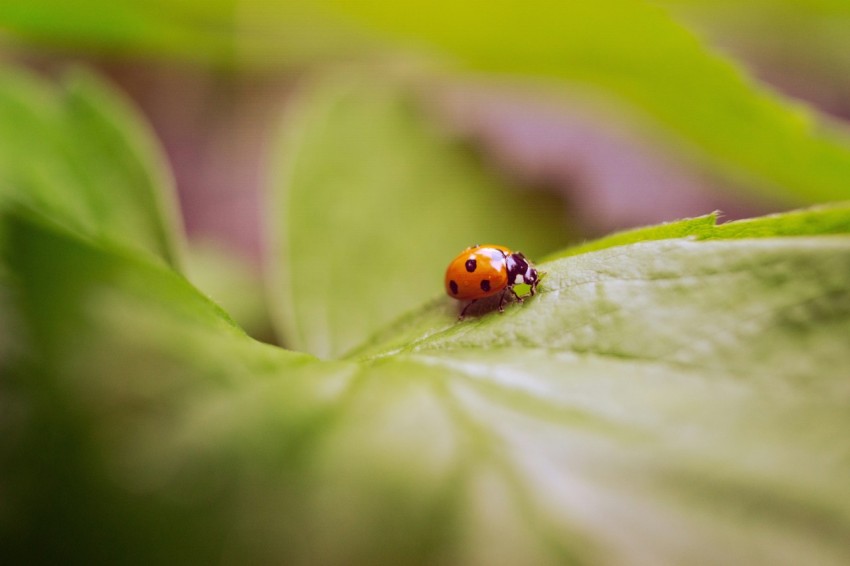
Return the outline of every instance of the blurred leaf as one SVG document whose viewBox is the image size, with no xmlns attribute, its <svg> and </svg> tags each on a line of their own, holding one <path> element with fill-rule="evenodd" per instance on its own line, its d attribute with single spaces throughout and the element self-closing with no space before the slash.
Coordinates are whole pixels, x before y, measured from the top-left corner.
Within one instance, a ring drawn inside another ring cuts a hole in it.
<svg viewBox="0 0 850 566">
<path fill-rule="evenodd" d="M 20 70 L 0 69 L 0 198 L 38 211 L 57 223 L 84 234 L 150 252 L 176 267 L 181 246 L 173 182 L 152 133 L 126 101 L 98 78 L 80 69 L 66 74 L 61 91 Z"/>
<path fill-rule="evenodd" d="M 770 16 L 778 13 L 793 14 L 800 18 L 822 18 L 826 17 L 839 18 L 845 18 L 850 17 L 850 6 L 842 0 L 751 0 L 745 4 L 732 0 L 663 0 L 658 3 L 666 6 L 679 8 L 690 7 L 707 10 L 750 12 L 760 12 Z"/>
<path fill-rule="evenodd" d="M 788 101 L 749 80 L 736 65 L 699 43 L 690 29 L 673 20 L 657 3 L 635 0 L 554 3 L 470 2 L 389 3 L 378 0 L 315 0 L 281 3 L 268 0 L 219 0 L 209 3 L 192 0 L 146 2 L 89 0 L 72 4 L 55 0 L 30 1 L 8 0 L 0 6 L 0 21 L 15 34 L 44 41 L 94 44 L 114 53 L 117 46 L 135 53 L 171 54 L 206 61 L 252 67 L 310 63 L 332 57 L 346 59 L 378 51 L 382 39 L 392 55 L 405 48 L 423 49 L 452 57 L 471 70 L 564 80 L 597 88 L 598 99 L 620 101 L 640 110 L 656 133 L 670 132 L 679 151 L 689 152 L 735 179 L 738 186 L 762 189 L 767 197 L 793 203 L 822 202 L 849 198 L 850 154 L 847 136 L 834 130 L 806 108 Z M 812 18 L 842 16 L 847 12 L 836 0 L 815 3 L 787 2 L 799 13 L 812 14 Z M 839 19 L 836 37 L 848 36 Z M 758 6 L 768 11 L 774 3 L 762 1 Z"/>
<path fill-rule="evenodd" d="M 364 337 L 443 289 L 440 277 L 450 258 L 474 243 L 503 242 L 534 257 L 567 241 L 560 204 L 552 197 L 513 190 L 486 170 L 470 149 L 450 139 L 428 119 L 408 89 L 385 80 L 336 75 L 322 80 L 305 91 L 290 113 L 277 154 L 279 167 L 273 180 L 270 224 L 277 231 L 270 264 L 278 269 L 272 283 L 278 322 L 290 346 L 324 357 L 337 356 L 362 341 Z"/>
<path fill-rule="evenodd" d="M 805 236 L 709 240 L 678 238 L 628 244 L 549 262 L 541 295 L 504 313 L 475 316 L 459 324 L 447 298 L 414 323 L 420 338 L 395 348 L 396 354 L 353 362 L 325 362 L 252 342 L 179 276 L 149 259 L 82 239 L 19 215 L 3 218 L 4 294 L 15 299 L 2 319 L 20 321 L 16 354 L 0 381 L 4 406 L 0 441 L 4 503 L 0 513 L 4 557 L 50 561 L 334 563 L 698 563 L 845 564 L 850 558 L 850 491 L 847 484 L 850 462 L 846 337 L 850 334 L 850 236 L 829 235 L 850 224 L 850 213 L 843 206 L 829 222 L 806 222 Z M 784 232 L 782 216 L 763 221 Z M 785 218 L 800 227 L 801 212 Z"/>
<path fill-rule="evenodd" d="M 10 300 L 0 318 L 14 327 L 11 357 L 0 361 L 0 398 L 4 404 L 0 456 L 4 503 L 0 511 L 0 552 L 7 560 L 20 555 L 22 562 L 120 562 L 124 563 L 209 562 L 221 559 L 221 543 L 231 525 L 236 486 L 231 482 L 237 459 L 219 460 L 212 455 L 229 450 L 204 423 L 217 417 L 219 403 L 238 403 L 269 391 L 268 377 L 290 377 L 277 384 L 279 418 L 286 422 L 289 402 L 299 405 L 293 412 L 310 410 L 306 395 L 313 390 L 294 375 L 309 357 L 254 343 L 218 308 L 173 271 L 143 254 L 94 243 L 25 216 L 3 217 L 4 264 L 2 294 Z M 329 364 L 315 389 L 317 397 L 333 376 Z M 293 386 L 301 395 L 285 393 Z"/>
<path fill-rule="evenodd" d="M 237 252 L 210 240 L 192 242 L 186 251 L 185 272 L 188 279 L 205 294 L 218 304 L 222 306 L 241 328 L 254 338 L 270 340 L 273 334 L 265 297 L 265 288 L 256 267 Z"/>
<path fill-rule="evenodd" d="M 656 123 L 685 141 L 687 149 L 751 186 L 764 188 L 770 196 L 792 202 L 817 202 L 850 198 L 850 147 L 847 136 L 831 129 L 801 105 L 794 105 L 748 80 L 735 65 L 707 49 L 687 30 L 652 3 L 635 0 L 619 0 L 530 4 L 513 2 L 430 3 L 415 10 L 404 4 L 365 0 L 353 3 L 334 0 L 316 0 L 319 5 L 328 5 L 362 25 L 364 29 L 401 44 L 424 46 L 457 57 L 465 66 L 477 70 L 564 79 L 600 88 L 605 99 L 623 100 L 646 112 Z"/>
<path fill-rule="evenodd" d="M 63 0 L 4 0 L 0 5 L 0 27 L 14 38 L 56 47 L 94 52 L 103 57 L 139 56 L 186 60 L 219 67 L 254 68 L 264 69 L 303 64 L 346 53 L 353 43 L 362 43 L 308 3 L 260 0 L 78 0 L 72 4 Z"/>
<path fill-rule="evenodd" d="M 28 2 L 17 0 L 6 0 L 0 6 L 0 20 L 3 28 L 18 36 L 55 45 L 67 45 L 111 50 L 113 54 L 149 53 L 170 55 L 181 54 L 199 57 L 227 58 L 233 55 L 233 35 L 228 32 L 235 14 L 235 3 L 231 0 L 217 0 L 202 2 L 195 0 L 176 0 L 172 2 L 127 0 L 106 1 L 102 0 L 81 0 L 72 4 L 61 0 L 40 0 Z"/>
<path fill-rule="evenodd" d="M 786 83 L 815 78 L 819 84 L 808 85 L 808 93 L 820 98 L 819 93 L 833 85 L 846 90 L 850 82 L 847 76 L 850 65 L 850 4 L 843 0 L 753 0 L 746 2 L 731 0 L 663 0 L 662 4 L 681 17 L 692 27 L 723 45 L 725 51 L 731 51 L 755 62 L 757 67 L 773 66 L 777 76 Z"/>
</svg>

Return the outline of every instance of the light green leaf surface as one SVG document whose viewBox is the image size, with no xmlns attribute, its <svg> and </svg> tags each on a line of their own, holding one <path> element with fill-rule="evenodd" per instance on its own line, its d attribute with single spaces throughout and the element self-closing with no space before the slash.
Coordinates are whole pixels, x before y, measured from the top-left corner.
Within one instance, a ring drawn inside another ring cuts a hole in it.
<svg viewBox="0 0 850 566">
<path fill-rule="evenodd" d="M 0 201 L 36 210 L 58 224 L 89 236 L 149 252 L 176 266 L 182 245 L 172 180 L 165 164 L 165 160 L 151 133 L 140 117 L 119 94 L 92 74 L 78 69 L 66 73 L 60 88 L 19 70 L 0 68 Z"/>
<path fill-rule="evenodd" d="M 275 231 L 270 265 L 278 270 L 271 286 L 278 322 L 288 345 L 324 357 L 340 355 L 412 307 L 442 291 L 442 275 L 451 257 L 475 243 L 502 243 L 535 257 L 568 241 L 561 206 L 553 196 L 511 188 L 485 167 L 470 149 L 437 128 L 410 91 L 401 84 L 351 75 L 326 77 L 305 90 L 285 121 L 282 140 L 274 154 L 280 165 L 270 188 L 272 201 L 268 223 Z"/>
<path fill-rule="evenodd" d="M 718 213 L 652 226 L 628 230 L 575 246 L 549 256 L 549 260 L 587 253 L 613 247 L 647 241 L 681 238 L 687 238 L 699 240 L 723 239 L 758 238 L 786 236 L 845 234 L 849 231 L 850 202 L 813 207 L 806 209 L 764 216 L 759 218 L 740 220 L 717 225 Z"/>
<path fill-rule="evenodd" d="M 548 262 L 540 295 L 499 315 L 480 311 L 459 324 L 447 298 L 409 326 L 419 333 L 389 354 L 348 362 L 326 362 L 254 343 L 233 326 L 225 315 L 169 269 L 136 254 L 87 241 L 25 217 L 6 216 L 2 273 L 8 273 L 4 319 L 21 323 L 15 353 L 0 385 L 11 404 L 0 435 L 6 500 L 0 526 L 11 556 L 168 562 L 367 563 L 700 563 L 843 564 L 850 560 L 849 413 L 847 337 L 850 333 L 850 235 L 819 235 L 813 223 L 804 236 L 708 240 L 677 238 L 628 244 Z M 835 209 L 847 233 L 850 215 Z M 825 222 L 823 233 L 839 231 Z"/>
</svg>

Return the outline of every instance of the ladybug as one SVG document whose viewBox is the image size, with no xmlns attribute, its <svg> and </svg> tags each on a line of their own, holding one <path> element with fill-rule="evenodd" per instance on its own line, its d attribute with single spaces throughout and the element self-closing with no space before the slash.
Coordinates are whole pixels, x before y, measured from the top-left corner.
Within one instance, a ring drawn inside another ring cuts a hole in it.
<svg viewBox="0 0 850 566">
<path fill-rule="evenodd" d="M 480 299 L 500 293 L 499 312 L 503 312 L 506 295 L 509 290 L 520 303 L 524 300 L 513 289 L 514 285 L 526 284 L 531 286 L 530 296 L 534 296 L 539 280 L 539 275 L 533 264 L 520 252 L 514 252 L 503 245 L 474 245 L 463 251 L 449 264 L 445 276 L 445 287 L 448 295 L 458 300 L 472 300 L 461 312 L 458 319 L 462 319 L 470 306 Z"/>
</svg>

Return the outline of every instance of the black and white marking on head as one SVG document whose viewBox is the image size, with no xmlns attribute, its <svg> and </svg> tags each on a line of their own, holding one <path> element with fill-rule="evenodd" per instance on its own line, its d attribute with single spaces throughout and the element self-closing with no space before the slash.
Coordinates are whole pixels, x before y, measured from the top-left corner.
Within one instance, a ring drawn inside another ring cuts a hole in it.
<svg viewBox="0 0 850 566">
<path fill-rule="evenodd" d="M 458 285 L 456 281 L 452 280 L 451 279 L 449 284 L 452 294 L 456 295 L 458 292 Z"/>
<path fill-rule="evenodd" d="M 490 285 L 490 281 L 486 279 L 485 279 L 480 282 L 480 286 L 482 290 L 486 292 L 490 291 L 491 287 Z"/>
<path fill-rule="evenodd" d="M 475 271 L 477 267 L 477 262 L 475 258 L 469 258 L 465 263 L 465 267 L 467 272 L 471 272 L 470 273 Z"/>
<path fill-rule="evenodd" d="M 506 265 L 508 273 L 508 280 L 511 285 L 527 284 L 532 285 L 538 278 L 538 272 L 529 263 L 522 253 L 517 252 L 509 255 L 506 259 Z"/>
</svg>

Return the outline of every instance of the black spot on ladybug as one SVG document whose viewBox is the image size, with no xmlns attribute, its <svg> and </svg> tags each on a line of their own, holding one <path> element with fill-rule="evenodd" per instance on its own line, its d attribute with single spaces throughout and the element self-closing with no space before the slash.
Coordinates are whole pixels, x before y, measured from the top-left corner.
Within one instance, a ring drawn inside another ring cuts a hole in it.
<svg viewBox="0 0 850 566">
<path fill-rule="evenodd" d="M 482 290 L 486 292 L 490 290 L 490 281 L 485 279 L 481 281 L 480 285 Z"/>
<path fill-rule="evenodd" d="M 452 294 L 457 294 L 458 292 L 458 285 L 455 280 L 451 280 L 450 283 L 450 287 Z"/>
<path fill-rule="evenodd" d="M 469 259 L 465 262 L 465 267 L 468 272 L 474 272 L 477 267 L 477 264 L 476 259 L 473 258 Z"/>
</svg>

